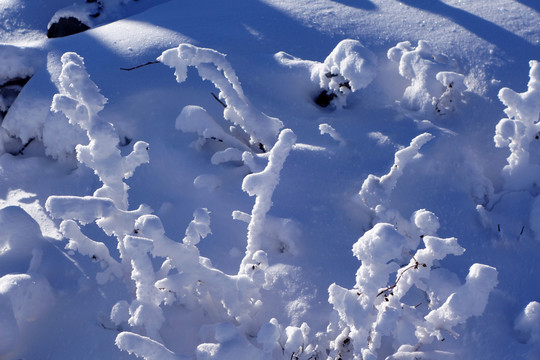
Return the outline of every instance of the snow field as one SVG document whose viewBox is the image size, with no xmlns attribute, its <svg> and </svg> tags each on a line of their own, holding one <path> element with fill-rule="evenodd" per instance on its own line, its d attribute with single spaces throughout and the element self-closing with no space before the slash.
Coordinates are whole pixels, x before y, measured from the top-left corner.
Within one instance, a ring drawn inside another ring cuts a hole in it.
<svg viewBox="0 0 540 360">
<path fill-rule="evenodd" d="M 540 100 L 534 34 L 517 30 L 493 9 L 514 13 L 524 28 L 537 29 L 525 3 L 459 4 L 453 1 L 428 3 L 366 1 L 361 4 L 338 2 L 242 1 L 237 4 L 187 4 L 174 0 L 124 20 L 114 20 L 150 6 L 143 1 L 103 1 L 91 26 L 114 22 L 61 40 L 35 39 L 32 26 L 16 36 L 38 49 L 2 44 L 0 74 L 6 78 L 34 76 L 15 100 L 3 96 L 0 106 L 9 109 L 3 120 L 0 163 L 2 180 L 0 266 L 1 359 L 23 358 L 268 359 L 372 359 L 535 358 L 539 350 L 535 254 L 538 249 L 537 127 Z M 68 14 L 84 18 L 97 4 L 80 4 L 31 20 L 36 23 Z M 506 68 L 523 69 L 523 62 L 530 64 L 529 86 L 504 76 Z M 411 24 L 422 14 L 418 35 L 395 19 L 398 12 Z M 364 12 L 387 19 L 385 27 L 360 27 L 375 21 Z M 443 55 L 457 38 L 461 54 Z M 2 5 L 22 11 L 24 0 Z M 42 331 L 53 326 L 62 328 L 59 336 Z M 126 71 L 127 63 L 135 65 L 150 61 L 150 65 Z M 486 41 L 493 56 L 481 58 Z M 299 36 L 303 45 L 284 33 L 291 30 Z M 194 20 L 210 13 L 209 25 Z M 0 36 L 16 31 L 4 25 Z M 56 1 L 57 10 L 70 5 Z M 499 36 L 500 42 L 478 24 Z M 78 313 L 75 325 L 68 317 Z"/>
</svg>

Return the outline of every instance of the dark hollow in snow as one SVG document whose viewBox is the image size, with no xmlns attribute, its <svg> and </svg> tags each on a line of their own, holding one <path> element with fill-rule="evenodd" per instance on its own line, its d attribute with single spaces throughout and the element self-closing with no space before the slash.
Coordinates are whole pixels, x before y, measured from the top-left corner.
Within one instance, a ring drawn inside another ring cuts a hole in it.
<svg viewBox="0 0 540 360">
<path fill-rule="evenodd" d="M 0 104 L 0 122 L 5 116 L 9 108 L 15 100 L 18 95 L 26 83 L 29 81 L 30 77 L 26 77 L 22 78 L 17 77 L 9 80 L 0 85 L 0 98 L 3 102 L 4 105 Z"/>
<path fill-rule="evenodd" d="M 323 90 L 314 101 L 315 101 L 316 104 L 322 107 L 327 107 L 334 98 L 337 97 L 334 93 L 329 93 L 325 90 Z"/>
<path fill-rule="evenodd" d="M 82 32 L 88 30 L 90 27 L 83 23 L 78 19 L 74 17 L 67 17 L 69 18 L 62 17 L 57 22 L 52 24 L 48 30 L 47 35 L 48 38 L 54 38 L 63 37 Z"/>
</svg>

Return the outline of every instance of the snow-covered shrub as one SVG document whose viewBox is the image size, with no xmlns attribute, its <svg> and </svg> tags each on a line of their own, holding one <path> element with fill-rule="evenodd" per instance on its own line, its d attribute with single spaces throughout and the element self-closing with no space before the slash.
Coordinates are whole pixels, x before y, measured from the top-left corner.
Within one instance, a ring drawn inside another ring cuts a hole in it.
<svg viewBox="0 0 540 360">
<path fill-rule="evenodd" d="M 62 71 L 59 77 L 59 93 L 54 96 L 51 108 L 55 111 L 64 113 L 71 124 L 85 130 L 89 141 L 88 145 L 79 144 L 76 148 L 78 160 L 94 170 L 104 185 L 91 196 L 82 197 L 70 196 L 52 196 L 47 199 L 46 207 L 53 217 L 64 219 L 60 227 L 62 234 L 70 240 L 67 248 L 89 256 L 100 262 L 104 271 L 97 274 L 97 282 L 104 283 L 115 277 L 123 278 L 125 274 L 131 274 L 137 289 L 136 295 L 139 306 L 132 305 L 134 309 L 130 321 L 133 326 L 142 326 L 150 336 L 157 337 L 160 324 L 160 313 L 148 298 L 154 283 L 144 282 L 153 275 L 140 275 L 153 267 L 147 254 L 149 245 L 147 241 L 131 235 L 135 227 L 135 221 L 142 215 L 149 213 L 150 209 L 141 205 L 136 211 L 127 211 L 129 205 L 127 193 L 128 187 L 122 180 L 132 175 L 136 167 L 148 161 L 148 143 L 136 142 L 133 152 L 124 157 L 118 148 L 118 136 L 113 126 L 99 118 L 98 113 L 103 109 L 106 99 L 99 93 L 99 89 L 90 79 L 81 57 L 74 53 L 67 53 L 62 56 Z M 108 236 L 117 236 L 120 259 L 114 259 L 105 244 L 90 239 L 83 234 L 77 222 L 83 225 L 95 221 Z M 154 303 L 158 289 L 154 293 Z"/>
<path fill-rule="evenodd" d="M 437 99 L 436 97 L 433 101 L 437 114 L 441 115 L 445 115 L 456 110 L 456 106 L 463 100 L 463 92 L 467 91 L 467 87 L 465 84 L 465 76 L 454 72 L 445 71 L 437 73 L 436 78 L 446 89 L 442 95 Z"/>
<path fill-rule="evenodd" d="M 536 239 L 540 241 L 540 198 L 538 194 L 538 179 L 540 175 L 540 160 L 536 143 L 540 137 L 540 65 L 538 61 L 530 61 L 530 69 L 528 87 L 527 91 L 518 93 L 508 88 L 504 88 L 499 91 L 499 98 L 506 107 L 504 111 L 507 117 L 500 120 L 496 126 L 494 140 L 495 146 L 501 148 L 508 147 L 510 154 L 507 158 L 507 163 L 502 170 L 502 176 L 504 180 L 502 191 L 493 195 L 489 203 L 476 206 L 484 227 L 498 235 L 501 240 L 520 239 L 530 229 Z"/>
<path fill-rule="evenodd" d="M 304 60 L 295 57 L 284 52 L 280 52 L 275 55 L 276 60 L 282 64 L 289 67 L 296 67 L 305 69 L 310 72 L 311 81 L 319 87 L 322 91 L 315 100 L 320 106 L 327 107 L 334 98 L 338 106 L 342 107 L 346 106 L 346 101 L 347 97 L 351 92 L 355 92 L 368 86 L 376 76 L 377 58 L 374 53 L 365 47 L 357 40 L 346 39 L 337 44 L 337 45 L 323 62 Z"/>
<path fill-rule="evenodd" d="M 223 54 L 211 49 L 202 48 L 189 44 L 181 44 L 176 48 L 165 51 L 157 60 L 174 69 L 177 82 L 181 83 L 186 80 L 188 67 L 192 66 L 196 68 L 202 79 L 210 80 L 219 91 L 218 97 L 224 101 L 224 118 L 243 130 L 249 137 L 250 144 L 256 149 L 269 150 L 274 144 L 283 124 L 279 119 L 271 117 L 257 110 L 244 94 L 240 83 L 234 70 Z M 186 131 L 195 131 L 204 136 L 210 135 L 224 141 L 226 140 L 214 135 L 223 135 L 223 129 L 219 126 L 200 108 L 189 107 L 178 116 L 177 127 Z M 194 124 L 202 119 L 209 130 L 201 129 L 199 125 Z M 243 147 L 237 141 L 233 141 L 235 146 Z M 227 140 L 232 141 L 228 136 Z"/>
<path fill-rule="evenodd" d="M 355 288 L 349 290 L 335 284 L 329 287 L 329 301 L 339 315 L 337 323 L 331 323 L 329 327 L 339 337 L 330 344 L 331 356 L 343 357 L 343 341 L 348 342 L 347 349 L 355 356 L 365 359 L 376 359 L 379 351 L 403 355 L 408 352 L 417 352 L 423 344 L 430 344 L 435 339 L 444 340 L 445 333 L 458 337 L 454 329 L 455 325 L 464 324 L 469 317 L 481 315 L 486 307 L 490 292 L 497 285 L 497 271 L 490 266 L 478 264 L 471 265 L 465 284 L 457 286 L 446 271 L 438 268 L 438 262 L 449 255 L 461 255 L 464 251 L 455 238 L 444 239 L 436 236 L 426 236 L 422 238 L 425 248 L 418 250 L 412 256 L 413 249 L 408 249 L 408 240 L 389 223 L 377 223 L 375 227 L 364 234 L 353 247 L 353 253 L 363 263 L 357 271 Z M 409 250 L 411 261 L 404 266 L 399 266 L 402 250 Z M 393 347 L 381 349 L 383 337 L 390 338 Z M 395 273 L 395 280 L 389 282 L 390 276 Z M 430 302 L 425 307 L 423 303 L 426 299 Z M 340 338 L 345 331 L 345 339 Z M 419 290 L 423 295 L 416 294 Z"/>
<path fill-rule="evenodd" d="M 505 186 L 511 190 L 521 189 L 528 190 L 533 186 L 538 185 L 537 180 L 540 175 L 540 164 L 531 161 L 530 147 L 533 142 L 538 140 L 540 132 L 539 118 L 540 110 L 540 62 L 531 60 L 529 77 L 528 90 L 523 93 L 518 93 L 508 88 L 500 89 L 499 98 L 506 107 L 504 111 L 508 117 L 501 120 L 497 125 L 494 139 L 496 147 L 509 147 L 510 155 L 507 159 L 508 163 L 503 169 L 503 175 L 505 179 Z"/>
<path fill-rule="evenodd" d="M 360 198 L 373 215 L 375 225 L 362 236 L 353 246 L 353 254 L 362 262 L 356 274 L 356 283 L 353 289 L 347 289 L 333 283 L 329 288 L 329 301 L 333 306 L 336 315 L 332 319 L 328 328 L 330 341 L 329 348 L 331 358 L 377 359 L 382 354 L 392 354 L 393 358 L 431 357 L 431 353 L 422 351 L 420 347 L 432 343 L 434 339 L 444 340 L 444 332 L 457 337 L 454 326 L 465 323 L 468 318 L 481 315 L 486 307 L 490 292 L 497 284 L 497 270 L 489 266 L 477 264 L 471 266 L 465 284 L 461 285 L 454 275 L 439 267 L 439 262 L 449 255 L 462 255 L 465 250 L 458 243 L 456 238 L 441 238 L 436 235 L 440 223 L 434 214 L 424 209 L 416 211 L 408 221 L 396 210 L 390 208 L 390 195 L 408 162 L 419 156 L 419 150 L 433 135 L 424 133 L 412 140 L 410 146 L 398 151 L 395 156 L 395 162 L 389 173 L 381 177 L 369 175 L 362 187 Z M 425 248 L 417 249 L 421 240 Z"/>
<path fill-rule="evenodd" d="M 181 243 L 167 237 L 160 218 L 150 214 L 151 210 L 142 204 L 137 210 L 130 210 L 127 193 L 128 187 L 122 180 L 131 175 L 137 166 L 148 161 L 148 143 L 137 142 L 131 155 L 121 156 L 118 147 L 118 137 L 113 126 L 101 120 L 98 115 L 106 101 L 85 70 L 82 58 L 74 53 L 67 53 L 62 57 L 63 67 L 60 76 L 60 93 L 54 96 L 52 108 L 65 114 L 73 126 L 79 126 L 87 132 L 89 144 L 76 146 L 78 160 L 94 170 L 104 185 L 91 196 L 49 196 L 45 206 L 53 217 L 63 219 L 60 228 L 62 235 L 69 239 L 68 249 L 93 258 L 101 265 L 102 271 L 97 273 L 96 279 L 101 285 L 115 278 L 123 279 L 132 293 L 132 299 L 119 301 L 111 311 L 111 322 L 122 331 L 115 341 L 119 348 L 146 359 L 180 359 L 184 358 L 168 349 L 160 332 L 166 321 L 164 311 L 176 311 L 180 314 L 193 311 L 201 312 L 200 324 L 213 329 L 213 339 L 209 337 L 197 349 L 198 357 L 212 359 L 223 352 L 263 354 L 255 345 L 249 350 L 247 334 L 255 335 L 261 326 L 254 318 L 261 306 L 260 290 L 266 282 L 265 270 L 268 266 L 266 236 L 267 213 L 272 205 L 271 196 L 279 181 L 279 173 L 296 139 L 294 133 L 288 129 L 282 131 L 267 156 L 267 164 L 261 172 L 248 175 L 244 181 L 243 190 L 257 197 L 251 215 L 243 214 L 249 223 L 246 254 L 237 275 L 228 275 L 213 267 L 209 259 L 201 257 L 196 244 L 210 233 L 210 212 L 206 209 L 197 209 Z M 94 221 L 107 235 L 117 237 L 119 256 L 113 256 L 105 243 L 88 238 L 79 227 Z M 297 333 L 286 329 L 284 338 L 291 349 L 298 346 Z M 275 221 L 284 238 L 294 232 L 287 222 Z M 200 107 L 187 108 L 204 121 L 206 114 Z M 202 124 L 204 131 L 216 131 L 208 117 Z M 182 126 L 196 125 L 187 121 Z"/>
<path fill-rule="evenodd" d="M 406 88 L 401 101 L 401 105 L 408 110 L 424 112 L 430 112 L 434 110 L 441 116 L 453 110 L 462 97 L 462 93 L 467 89 L 464 83 L 464 75 L 448 71 L 456 67 L 455 61 L 448 59 L 445 55 L 435 54 L 428 42 L 420 40 L 417 47 L 413 47 L 409 41 L 401 42 L 387 52 L 387 57 L 391 60 L 398 63 L 400 75 L 411 81 L 411 85 Z"/>
</svg>

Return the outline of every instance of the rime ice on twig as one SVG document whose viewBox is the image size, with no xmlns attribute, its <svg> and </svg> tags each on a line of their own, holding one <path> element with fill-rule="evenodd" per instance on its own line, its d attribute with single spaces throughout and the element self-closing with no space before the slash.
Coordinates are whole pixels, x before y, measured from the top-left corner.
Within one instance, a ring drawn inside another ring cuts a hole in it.
<svg viewBox="0 0 540 360">
<path fill-rule="evenodd" d="M 360 192 L 360 196 L 366 205 L 373 210 L 379 205 L 388 205 L 390 193 L 395 187 L 399 178 L 402 174 L 405 167 L 411 160 L 418 156 L 420 148 L 429 141 L 435 137 L 428 133 L 423 133 L 412 140 L 409 146 L 396 152 L 394 164 L 388 173 L 380 177 L 370 174 L 363 184 Z"/>
<path fill-rule="evenodd" d="M 224 118 L 239 126 L 251 137 L 252 144 L 261 143 L 269 148 L 275 143 L 278 132 L 284 125 L 279 119 L 271 117 L 255 109 L 244 94 L 237 76 L 224 54 L 211 49 L 201 48 L 188 44 L 182 44 L 175 48 L 164 52 L 157 60 L 174 69 L 177 82 L 182 83 L 187 79 L 187 68 L 191 66 L 196 67 L 201 78 L 210 80 L 219 91 L 218 97 L 225 102 Z"/>
</svg>

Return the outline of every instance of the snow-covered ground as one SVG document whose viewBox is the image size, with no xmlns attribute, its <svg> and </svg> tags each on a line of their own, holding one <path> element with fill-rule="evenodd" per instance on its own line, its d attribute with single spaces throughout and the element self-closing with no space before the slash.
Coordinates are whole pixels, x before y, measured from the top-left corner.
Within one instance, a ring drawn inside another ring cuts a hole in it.
<svg viewBox="0 0 540 360">
<path fill-rule="evenodd" d="M 237 0 L 233 1 L 137 0 L 0 0 L 0 359 L 153 359 L 540 359 L 540 139 L 540 6 L 535 0 Z M 87 31 L 48 39 L 48 30 L 71 16 L 71 25 Z"/>
</svg>

